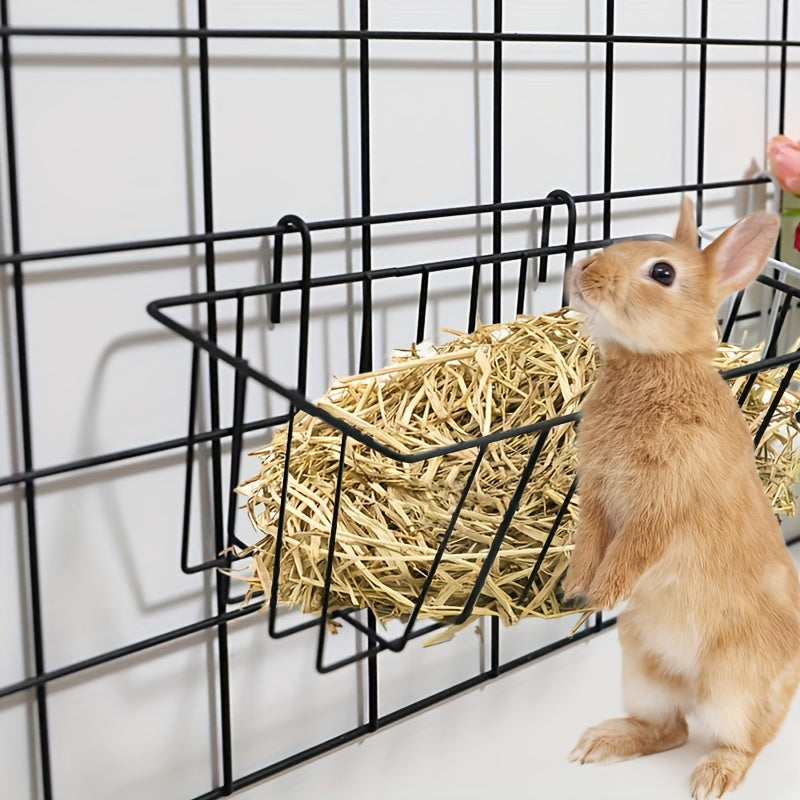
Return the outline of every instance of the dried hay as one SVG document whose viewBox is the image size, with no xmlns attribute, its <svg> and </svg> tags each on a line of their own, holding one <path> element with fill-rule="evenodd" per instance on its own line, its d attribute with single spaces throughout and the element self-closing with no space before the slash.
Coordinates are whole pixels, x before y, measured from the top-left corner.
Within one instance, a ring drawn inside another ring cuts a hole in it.
<svg viewBox="0 0 800 800">
<path fill-rule="evenodd" d="M 567 310 L 533 318 L 522 316 L 512 323 L 480 326 L 473 334 L 457 334 L 449 343 L 396 352 L 391 367 L 337 381 L 317 405 L 400 453 L 411 453 L 576 412 L 595 374 L 595 351 Z M 351 439 L 347 443 L 328 609 L 370 607 L 379 620 L 409 617 L 476 459 L 476 447 L 412 464 L 396 462 Z M 546 551 L 536 580 L 522 603 L 521 595 L 575 476 L 574 425 L 570 422 L 552 428 L 473 611 L 474 616 L 494 614 L 510 625 L 529 615 L 551 617 L 563 614 L 554 591 L 567 566 L 578 503 L 574 498 Z M 318 614 L 321 610 L 342 435 L 314 416 L 298 412 L 293 424 L 278 594 L 278 602 Z M 461 612 L 536 439 L 536 434 L 514 436 L 489 445 L 419 614 L 447 621 Z M 272 580 L 288 428 L 276 429 L 271 444 L 253 453 L 262 459 L 261 473 L 240 485 L 253 525 L 264 537 L 241 554 L 253 556 L 249 593 L 262 589 L 267 597 Z M 794 514 L 793 484 L 800 468 L 795 446 L 800 430 L 794 416 L 800 397 L 788 390 L 776 410 L 757 451 L 758 468 L 777 513 Z M 752 430 L 757 431 L 782 374 L 759 374 L 743 409 Z M 721 370 L 758 360 L 760 350 L 720 345 L 717 363 Z M 732 389 L 740 393 L 748 378 L 733 380 Z"/>
</svg>

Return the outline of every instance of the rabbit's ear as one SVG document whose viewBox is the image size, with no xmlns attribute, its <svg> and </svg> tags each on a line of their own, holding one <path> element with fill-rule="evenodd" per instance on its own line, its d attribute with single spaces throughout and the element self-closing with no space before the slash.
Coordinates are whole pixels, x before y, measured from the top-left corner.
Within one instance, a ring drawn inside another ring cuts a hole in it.
<svg viewBox="0 0 800 800">
<path fill-rule="evenodd" d="M 704 250 L 705 255 L 717 284 L 717 294 L 720 300 L 729 294 L 743 289 L 753 281 L 763 268 L 775 245 L 780 227 L 780 219 L 777 215 L 764 211 L 760 211 L 741 219 L 723 233 Z"/>
<path fill-rule="evenodd" d="M 674 238 L 676 242 L 693 248 L 697 247 L 698 237 L 695 219 L 694 204 L 691 199 L 687 197 L 683 197 L 681 203 L 679 219 Z"/>
</svg>

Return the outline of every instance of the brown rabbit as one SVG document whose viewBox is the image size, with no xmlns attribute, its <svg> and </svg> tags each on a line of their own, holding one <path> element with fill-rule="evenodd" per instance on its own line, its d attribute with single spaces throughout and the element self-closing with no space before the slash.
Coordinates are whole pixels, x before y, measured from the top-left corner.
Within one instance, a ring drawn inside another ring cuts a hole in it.
<svg viewBox="0 0 800 800">
<path fill-rule="evenodd" d="M 738 221 L 704 250 L 698 250 L 692 202 L 684 198 L 674 242 L 620 242 L 575 265 L 570 274 L 571 305 L 585 315 L 588 328 L 601 350 L 601 371 L 584 404 L 578 439 L 581 513 L 573 556 L 563 585 L 565 597 L 581 600 L 590 608 L 609 609 L 628 599 L 617 621 L 623 656 L 623 698 L 627 716 L 588 728 L 569 757 L 582 763 L 620 760 L 678 747 L 688 739 L 686 714 L 691 711 L 708 721 L 716 746 L 696 767 L 690 781 L 694 800 L 717 797 L 739 785 L 756 755 L 779 729 L 800 680 L 800 581 L 755 468 L 752 439 L 733 394 L 711 364 L 717 336 L 716 309 L 725 296 L 748 285 L 758 275 L 775 243 L 779 225 L 778 217 L 761 211 Z"/>
</svg>

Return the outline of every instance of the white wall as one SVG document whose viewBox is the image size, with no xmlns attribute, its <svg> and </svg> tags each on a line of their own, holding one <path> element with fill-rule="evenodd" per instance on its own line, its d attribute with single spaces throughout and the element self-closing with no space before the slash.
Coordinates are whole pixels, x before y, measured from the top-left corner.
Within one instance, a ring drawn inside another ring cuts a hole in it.
<svg viewBox="0 0 800 800">
<path fill-rule="evenodd" d="M 203 221 L 196 42 L 153 39 L 22 38 L 13 40 L 22 247 L 38 250 L 199 232 Z M 185 434 L 190 348 L 144 314 L 149 300 L 203 288 L 201 250 L 181 247 L 26 264 L 25 288 L 35 467 L 41 467 Z M 175 452 L 40 481 L 37 488 L 46 667 L 53 669 L 201 618 L 212 611 L 211 581 L 178 570 L 184 454 Z M 358 43 L 215 39 L 210 42 L 214 209 L 217 230 L 269 225 L 290 211 L 311 220 L 359 214 Z M 48 689 L 54 783 L 58 800 L 195 796 L 217 784 L 213 635 L 200 635 L 54 683 Z M 372 210 L 377 213 L 491 201 L 491 43 L 372 42 Z M 539 197 L 558 187 L 579 194 L 603 189 L 604 45 L 510 43 L 504 46 L 503 200 Z M 251 618 L 230 628 L 235 775 L 240 776 L 357 724 L 362 688 L 357 667 L 320 677 L 313 670 L 313 636 L 269 641 L 261 618 Z M 696 174 L 698 47 L 616 45 L 613 189 L 694 182 Z M 778 49 L 710 48 L 709 53 L 705 179 L 734 180 L 762 162 L 766 140 L 777 131 Z M 0 685 L 30 675 L 21 492 L 0 488 Z M 197 11 L 189 1 L 11 0 L 13 25 L 192 27 Z M 381 658 L 381 711 L 386 712 L 475 673 L 482 659 L 479 639 L 467 631 L 445 646 Z M 374 232 L 375 267 L 474 254 L 491 246 L 490 218 L 390 226 Z M 208 2 L 211 27 L 357 28 L 358 8 L 353 0 Z M 332 375 L 354 369 L 354 330 L 344 313 L 352 299 L 343 289 L 315 295 L 309 394 L 322 392 Z M 489 0 L 374 0 L 370 22 L 375 29 L 490 30 Z M 0 701 L 0 770 L 5 798 L 37 797 L 32 699 L 25 693 Z M 505 1 L 505 30 L 604 33 L 606 4 L 597 0 Z M 3 388 L 0 392 L 0 475 L 21 468 L 12 291 L 6 267 L 0 282 Z M 698 36 L 699 0 L 617 1 L 616 32 Z M 414 338 L 417 281 L 375 285 L 375 362 Z M 712 0 L 709 29 L 711 36 L 779 36 L 779 1 Z M 284 380 L 294 373 L 292 306 L 274 330 L 257 314 L 247 330 L 252 362 Z M 615 202 L 613 235 L 672 230 L 677 196 Z M 468 286 L 461 275 L 432 277 L 427 335 L 466 325 Z M 263 241 L 245 239 L 217 247 L 220 288 L 256 283 L 263 277 Z M 358 252 L 340 231 L 315 239 L 315 275 L 358 268 Z M 502 634 L 504 659 L 563 633 L 563 624 L 529 622 Z M 723 225 L 741 212 L 741 199 L 727 189 L 706 194 L 706 223 Z M 509 249 L 530 245 L 538 221 L 527 212 L 506 215 L 502 245 Z M 800 61 L 792 48 L 786 131 L 800 137 Z M 600 207 L 580 208 L 579 237 L 601 236 Z M 544 311 L 559 303 L 557 279 L 529 299 L 529 310 Z M 249 419 L 283 408 L 272 399 L 250 392 Z M 195 507 L 195 557 L 208 515 L 207 497 Z M 332 642 L 334 652 L 352 649 L 353 635 L 347 632 Z M 287 275 L 299 269 L 295 249 L 287 239 Z M 513 314 L 513 280 L 503 298 L 503 315 Z M 0 207 L 8 250 L 7 192 L 4 187 Z M 224 419 L 230 416 L 230 379 L 223 384 Z M 792 12 L 790 38 L 800 39 L 800 14 Z M 486 291 L 480 315 L 490 318 Z"/>
</svg>

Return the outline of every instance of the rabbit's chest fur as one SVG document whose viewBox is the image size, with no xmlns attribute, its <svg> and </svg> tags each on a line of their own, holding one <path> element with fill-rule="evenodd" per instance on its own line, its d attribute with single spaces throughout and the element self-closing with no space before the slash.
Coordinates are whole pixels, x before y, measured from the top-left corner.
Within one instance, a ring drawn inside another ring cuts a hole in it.
<svg viewBox="0 0 800 800">
<path fill-rule="evenodd" d="M 620 364 L 612 362 L 605 365 L 598 380 L 585 401 L 577 441 L 582 487 L 600 497 L 612 522 L 646 507 L 666 510 L 683 505 L 679 500 L 689 492 L 712 498 L 719 493 L 721 471 L 727 471 L 737 481 L 752 482 L 755 472 L 750 434 L 730 390 L 707 362 L 678 356 L 665 357 L 643 357 Z"/>
</svg>

